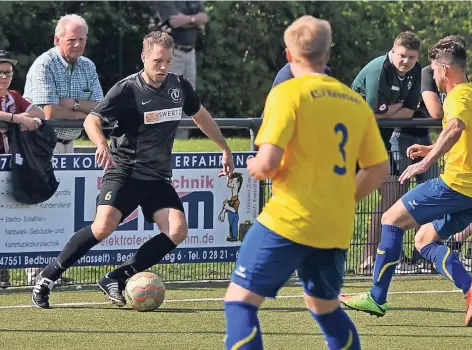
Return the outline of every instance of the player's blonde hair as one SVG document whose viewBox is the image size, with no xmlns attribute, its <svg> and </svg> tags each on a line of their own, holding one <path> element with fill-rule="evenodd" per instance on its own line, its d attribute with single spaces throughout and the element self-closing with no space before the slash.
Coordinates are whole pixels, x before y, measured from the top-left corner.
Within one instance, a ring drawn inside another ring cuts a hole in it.
<svg viewBox="0 0 472 350">
<path fill-rule="evenodd" d="M 315 18 L 316 17 L 306 15 L 297 19 L 285 30 L 284 37 L 284 41 L 286 46 L 290 51 L 295 60 L 305 60 L 312 64 L 319 65 L 325 63 L 332 41 L 332 34 L 331 27 L 328 21 Z"/>
<path fill-rule="evenodd" d="M 75 24 L 83 28 L 84 28 L 86 35 L 88 35 L 88 26 L 84 18 L 76 14 L 68 14 L 61 17 L 58 22 L 55 29 L 55 36 L 60 37 L 64 36 L 66 30 L 66 26 L 70 24 Z"/>
</svg>

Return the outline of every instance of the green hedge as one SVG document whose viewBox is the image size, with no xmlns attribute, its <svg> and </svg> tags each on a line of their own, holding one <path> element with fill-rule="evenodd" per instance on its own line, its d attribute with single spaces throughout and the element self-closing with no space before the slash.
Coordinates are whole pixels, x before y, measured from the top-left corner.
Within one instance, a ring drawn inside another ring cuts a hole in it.
<svg viewBox="0 0 472 350">
<path fill-rule="evenodd" d="M 286 63 L 282 38 L 284 29 L 295 18 L 306 13 L 330 20 L 333 30 L 333 45 L 330 65 L 336 77 L 349 85 L 356 74 L 369 60 L 388 51 L 394 38 L 400 31 L 409 30 L 415 31 L 424 42 L 421 63 L 426 64 L 427 47 L 446 35 L 455 34 L 463 35 L 469 43 L 471 30 L 470 21 L 471 7 L 469 2 L 357 2 L 353 1 L 341 2 L 332 1 L 317 2 L 206 2 L 210 21 L 206 29 L 204 48 L 198 52 L 198 90 L 203 102 L 217 117 L 260 116 L 266 96 L 276 72 Z M 68 13 L 78 13 L 88 21 L 90 29 L 86 55 L 96 63 L 105 92 L 119 79 L 141 68 L 140 54 L 142 39 L 148 30 L 152 14 L 151 2 L 120 1 L 115 2 L 0 2 L 0 47 L 14 53 L 20 60 L 12 87 L 22 91 L 27 70 L 36 57 L 52 46 L 55 21 L 62 15 Z"/>
</svg>

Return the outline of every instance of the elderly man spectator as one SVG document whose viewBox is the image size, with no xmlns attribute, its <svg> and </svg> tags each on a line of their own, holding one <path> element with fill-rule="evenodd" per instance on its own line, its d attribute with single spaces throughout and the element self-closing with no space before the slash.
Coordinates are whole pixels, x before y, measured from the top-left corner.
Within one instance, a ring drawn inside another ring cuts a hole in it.
<svg viewBox="0 0 472 350">
<path fill-rule="evenodd" d="M 34 62 L 27 73 L 24 97 L 36 105 L 41 106 L 48 120 L 83 120 L 103 98 L 103 93 L 94 63 L 83 55 L 87 40 L 88 28 L 86 21 L 78 15 L 72 14 L 61 17 L 56 26 L 54 38 L 55 47 L 42 54 Z M 73 140 L 80 136 L 82 129 L 67 129 L 57 128 L 56 132 L 58 140 L 55 153 L 74 153 Z"/>
<path fill-rule="evenodd" d="M 195 90 L 196 88 L 196 79 L 197 75 L 195 45 L 196 47 L 199 32 L 204 30 L 205 25 L 208 21 L 208 17 L 205 11 L 204 5 L 202 1 L 158 1 L 154 2 L 159 22 L 158 26 L 160 30 L 168 32 L 173 38 L 175 45 L 174 55 L 170 71 L 176 74 L 182 75 L 189 80 Z M 179 129 L 176 138 L 187 139 L 189 134 L 189 129 Z"/>
<path fill-rule="evenodd" d="M 88 30 L 88 25 L 83 18 L 75 14 L 69 14 L 60 18 L 55 29 L 54 40 L 55 47 L 40 55 L 34 62 L 27 73 L 24 96 L 28 100 L 42 108 L 47 120 L 84 120 L 87 116 L 103 98 L 103 93 L 96 70 L 95 64 L 89 59 L 83 56 L 86 45 Z M 72 129 L 56 128 L 57 140 L 55 153 L 74 153 L 73 140 L 80 136 L 82 129 Z M 33 283 L 40 269 L 30 269 L 28 273 L 28 282 Z"/>
</svg>

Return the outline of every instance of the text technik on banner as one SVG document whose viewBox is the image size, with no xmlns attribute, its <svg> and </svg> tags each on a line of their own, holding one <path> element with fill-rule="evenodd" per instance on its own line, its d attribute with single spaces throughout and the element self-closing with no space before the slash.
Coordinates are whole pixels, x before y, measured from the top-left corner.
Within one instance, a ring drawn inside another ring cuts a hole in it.
<svg viewBox="0 0 472 350">
<path fill-rule="evenodd" d="M 188 237 L 175 251 L 165 257 L 162 263 L 173 263 L 222 262 L 235 261 L 242 238 L 259 213 L 259 183 L 251 178 L 246 169 L 246 160 L 255 154 L 250 152 L 234 153 L 235 171 L 230 181 L 225 177 L 218 178 L 217 174 L 221 166 L 221 153 L 173 153 L 173 172 L 172 183 L 183 203 L 189 228 Z M 0 267 L 10 268 L 44 266 L 56 257 L 75 231 L 91 223 L 95 214 L 96 199 L 99 192 L 103 171 L 95 162 L 93 154 L 55 155 L 52 160 L 56 176 L 60 182 L 58 190 L 50 200 L 36 205 L 25 205 L 15 202 L 11 196 L 11 184 L 9 168 L 9 156 L 0 156 Z M 111 236 L 100 243 L 86 256 L 79 261 L 78 265 L 88 266 L 120 264 L 134 254 L 137 248 L 148 239 L 159 232 L 155 224 L 146 222 L 140 209 L 136 209 L 118 228 Z"/>
</svg>

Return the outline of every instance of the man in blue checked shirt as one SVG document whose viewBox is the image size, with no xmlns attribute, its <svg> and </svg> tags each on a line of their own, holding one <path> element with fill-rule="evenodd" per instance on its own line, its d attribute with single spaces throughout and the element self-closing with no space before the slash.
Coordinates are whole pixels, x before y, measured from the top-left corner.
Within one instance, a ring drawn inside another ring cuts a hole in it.
<svg viewBox="0 0 472 350">
<path fill-rule="evenodd" d="M 78 15 L 72 14 L 61 17 L 56 26 L 54 38 L 55 47 L 42 54 L 34 62 L 27 73 L 24 97 L 32 103 L 43 108 L 46 118 L 52 120 L 83 120 L 103 98 L 103 93 L 96 70 L 95 64 L 89 59 L 82 56 L 86 45 L 88 29 L 86 21 Z M 82 129 L 56 129 L 58 140 L 55 153 L 74 153 L 73 140 L 80 136 Z"/>
<path fill-rule="evenodd" d="M 24 98 L 33 104 L 43 109 L 46 119 L 51 120 L 83 120 L 103 98 L 103 93 L 96 70 L 95 64 L 89 59 L 82 56 L 86 45 L 88 29 L 86 21 L 78 15 L 70 14 L 60 18 L 55 29 L 54 42 L 55 47 L 42 54 L 34 61 L 27 74 L 24 92 Z M 57 142 L 54 153 L 74 153 L 73 140 L 80 136 L 82 129 L 68 129 L 56 128 Z M 28 283 L 33 284 L 40 271 L 39 267 L 27 269 Z"/>
</svg>

